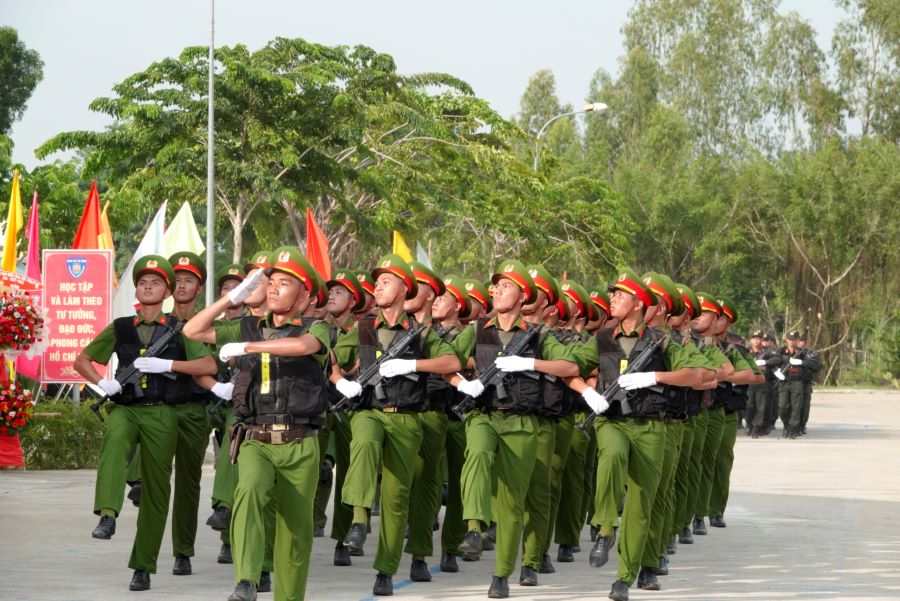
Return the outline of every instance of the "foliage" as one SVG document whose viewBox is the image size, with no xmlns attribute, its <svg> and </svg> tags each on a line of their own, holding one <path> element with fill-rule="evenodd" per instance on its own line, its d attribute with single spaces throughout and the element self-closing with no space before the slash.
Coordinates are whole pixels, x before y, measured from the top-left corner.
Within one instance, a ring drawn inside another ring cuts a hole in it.
<svg viewBox="0 0 900 601">
<path fill-rule="evenodd" d="M 35 407 L 35 413 L 58 414 L 58 415 L 37 415 L 29 426 L 19 433 L 27 469 L 88 469 L 96 467 L 105 427 L 90 410 L 89 403 L 85 402 L 76 407 L 67 399 L 56 401 L 47 399 L 39 401 Z"/>
<path fill-rule="evenodd" d="M 0 135 L 9 133 L 13 125 L 24 113 L 28 100 L 36 87 L 43 77 L 43 64 L 38 53 L 29 49 L 21 42 L 15 29 L 4 25 L 0 30 Z"/>
</svg>

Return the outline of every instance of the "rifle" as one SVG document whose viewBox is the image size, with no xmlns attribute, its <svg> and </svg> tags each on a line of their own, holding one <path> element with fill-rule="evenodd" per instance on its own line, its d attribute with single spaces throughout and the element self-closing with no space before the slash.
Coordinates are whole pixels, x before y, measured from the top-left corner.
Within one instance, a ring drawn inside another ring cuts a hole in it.
<svg viewBox="0 0 900 601">
<path fill-rule="evenodd" d="M 217 428 L 221 428 L 224 424 L 224 420 L 220 412 L 225 403 L 230 401 L 218 397 L 216 403 L 207 407 L 207 412 L 211 417 Z M 235 371 L 230 366 L 227 371 L 229 376 L 228 380 L 233 382 L 237 374 L 231 372 Z"/>
<path fill-rule="evenodd" d="M 528 329 L 525 334 L 509 344 L 498 357 L 518 356 L 525 350 L 532 340 L 541 330 L 540 326 L 536 326 Z M 478 379 L 486 387 L 495 379 L 500 372 L 495 360 L 484 372 L 480 374 Z M 459 403 L 452 407 L 452 411 L 463 420 L 463 414 L 472 409 L 470 406 L 475 399 L 468 395 Z M 502 383 L 497 385 L 499 399 L 502 389 Z"/>
<path fill-rule="evenodd" d="M 144 396 L 140 381 L 143 374 L 132 364 L 121 371 L 115 378 L 123 388 L 127 385 L 132 385 L 135 397 L 140 398 Z M 173 338 L 180 333 L 185 322 L 178 322 L 174 328 L 169 328 L 154 342 L 150 346 L 141 357 L 155 357 L 166 348 Z M 111 399 L 109 395 L 105 395 L 89 407 L 96 415 L 101 422 L 105 421 L 100 412 L 100 407 Z M 169 372 L 157 374 L 172 380 L 177 378 L 176 374 Z"/>
<path fill-rule="evenodd" d="M 417 328 L 411 328 L 403 333 L 401 337 L 395 340 L 393 345 L 383 352 L 381 356 L 366 369 L 360 372 L 356 380 L 362 387 L 369 385 L 374 385 L 380 388 L 381 378 L 379 371 L 381 366 L 385 361 L 397 358 L 402 355 L 410 344 L 429 327 L 426 323 Z M 329 411 L 336 413 L 345 409 L 350 400 L 348 397 L 344 397 L 330 408 Z"/>
<path fill-rule="evenodd" d="M 621 375 L 640 372 L 651 359 L 653 355 L 663 342 L 669 338 L 668 334 L 653 341 L 645 348 L 638 355 L 629 365 Z M 623 394 L 617 378 L 614 382 L 607 387 L 602 394 L 608 401 L 617 400 L 620 402 L 621 411 L 623 415 L 629 415 L 632 411 L 626 392 Z M 585 420 L 577 425 L 578 428 L 585 437 L 589 437 L 587 429 L 601 413 L 592 412 Z"/>
</svg>

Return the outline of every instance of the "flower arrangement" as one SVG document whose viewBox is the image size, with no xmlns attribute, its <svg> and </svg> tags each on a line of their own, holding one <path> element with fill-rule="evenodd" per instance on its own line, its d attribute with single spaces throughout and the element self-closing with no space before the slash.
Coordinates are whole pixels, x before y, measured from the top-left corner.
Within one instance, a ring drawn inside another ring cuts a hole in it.
<svg viewBox="0 0 900 601">
<path fill-rule="evenodd" d="M 46 345 L 46 328 L 47 318 L 44 310 L 36 297 L 15 290 L 5 289 L 0 292 L 0 353 L 8 357 L 23 354 L 29 357 L 40 353 Z"/>
<path fill-rule="evenodd" d="M 0 388 L 0 434 L 14 435 L 18 429 L 27 425 L 33 416 L 32 392 L 17 382 L 10 382 Z"/>
</svg>

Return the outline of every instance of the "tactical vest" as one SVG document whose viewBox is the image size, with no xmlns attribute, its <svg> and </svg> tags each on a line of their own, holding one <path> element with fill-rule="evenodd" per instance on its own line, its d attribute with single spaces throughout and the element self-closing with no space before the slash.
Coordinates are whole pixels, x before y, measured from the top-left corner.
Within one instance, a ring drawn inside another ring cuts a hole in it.
<svg viewBox="0 0 900 601">
<path fill-rule="evenodd" d="M 783 364 L 782 369 L 786 381 L 802 381 L 804 373 L 803 367 L 790 364 L 789 359 L 792 358 L 798 358 L 802 359 L 804 354 L 804 349 L 798 349 L 795 353 L 791 354 L 787 348 L 788 347 L 783 347 L 781 352 Z"/>
<path fill-rule="evenodd" d="M 674 386 L 664 386 L 664 393 L 667 399 L 666 412 L 666 416 L 670 418 L 683 419 L 687 417 L 687 396 L 690 388 Z M 685 345 L 684 336 L 681 332 L 674 330 L 670 330 L 669 335 L 672 343 L 680 345 Z"/>
<path fill-rule="evenodd" d="M 239 371 L 233 397 L 235 414 L 240 420 L 250 424 L 303 424 L 318 428 L 324 424 L 324 412 L 327 407 L 327 394 L 323 369 L 313 356 L 288 356 L 268 355 L 267 359 L 260 353 L 250 353 L 235 358 L 236 366 Z M 265 332 L 260 317 L 248 316 L 242 319 L 240 325 L 240 339 L 245 342 L 254 342 L 304 336 L 317 319 L 303 317 L 301 324 L 284 327 Z"/>
<path fill-rule="evenodd" d="M 145 374 L 140 377 L 140 383 L 144 395 L 142 399 L 134 394 L 134 384 L 126 384 L 121 392 L 112 399 L 115 403 L 125 405 L 158 403 L 175 404 L 189 401 L 194 382 L 193 377 L 187 374 L 178 374 L 173 382 L 160 374 Z M 177 322 L 167 315 L 165 325 L 156 325 L 149 344 L 144 346 L 138 335 L 133 316 L 114 319 L 114 328 L 116 339 L 115 351 L 118 358 L 118 367 L 116 373 L 117 378 L 157 340 L 170 328 L 174 328 Z M 157 357 L 164 359 L 185 361 L 186 355 L 181 336 L 177 335 Z"/>
<path fill-rule="evenodd" d="M 543 400 L 543 380 L 538 372 L 516 372 L 508 373 L 500 372 L 494 380 L 486 386 L 484 393 L 478 398 L 483 409 L 487 411 L 498 409 L 528 414 L 536 414 L 541 411 Z M 475 360 L 477 373 L 482 373 L 490 367 L 505 348 L 500 338 L 500 330 L 495 327 L 484 328 L 488 319 L 482 318 L 476 322 Z M 531 338 L 529 345 L 518 356 L 529 358 L 540 358 L 539 350 L 541 336 L 539 334 Z M 525 330 L 516 329 L 509 344 L 526 334 Z"/>
<path fill-rule="evenodd" d="M 427 405 L 429 410 L 444 413 L 453 418 L 459 419 L 453 412 L 451 408 L 463 400 L 465 396 L 445 380 L 442 375 L 429 373 L 426 378 L 426 389 Z M 452 342 L 460 332 L 455 329 L 447 330 L 437 322 L 430 327 L 441 339 L 448 343 Z"/>
<path fill-rule="evenodd" d="M 331 374 L 332 362 L 332 355 L 329 353 L 325 363 L 324 374 L 326 385 L 328 407 L 332 406 L 341 400 L 343 396 L 337 389 L 334 383 L 329 380 L 329 375 Z M 334 324 L 329 324 L 329 334 L 330 348 L 334 349 L 339 333 L 339 327 Z"/>
<path fill-rule="evenodd" d="M 543 400 L 540 412 L 541 415 L 552 418 L 557 418 L 569 414 L 572 397 L 566 395 L 566 391 L 570 389 L 564 384 L 563 379 L 547 374 L 542 374 L 543 382 Z M 555 339 L 563 344 L 567 344 L 568 334 L 558 329 L 554 328 L 543 334 L 553 336 Z"/>
<path fill-rule="evenodd" d="M 608 417 L 620 417 L 624 415 L 639 417 L 660 417 L 665 413 L 668 403 L 666 387 L 661 385 L 629 391 L 622 389 L 611 399 L 607 399 L 611 407 L 604 413 Z M 601 393 L 620 377 L 622 362 L 626 357 L 618 340 L 614 338 L 612 329 L 605 329 L 597 332 L 595 338 L 599 360 L 597 390 Z M 646 328 L 628 356 L 628 366 L 650 344 L 664 336 L 662 332 L 653 328 Z M 640 371 L 644 372 L 667 371 L 663 348 L 659 346 L 651 359 Z M 626 399 L 632 411 L 626 414 L 623 410 L 622 403 Z"/>
<path fill-rule="evenodd" d="M 362 408 L 396 408 L 411 411 L 423 411 L 426 406 L 426 378 L 416 372 L 391 378 L 381 378 L 374 384 L 364 386 L 359 402 L 354 406 Z M 365 318 L 356 322 L 359 334 L 360 370 L 364 371 L 373 365 L 385 350 L 390 349 L 405 332 L 401 330 L 380 330 L 384 332 L 391 332 L 393 337 L 386 346 L 379 341 L 378 330 L 374 325 L 374 319 Z M 397 359 L 417 360 L 422 358 L 421 350 L 422 340 L 418 334 Z M 413 318 L 409 317 L 409 328 L 414 329 L 419 327 Z"/>
</svg>

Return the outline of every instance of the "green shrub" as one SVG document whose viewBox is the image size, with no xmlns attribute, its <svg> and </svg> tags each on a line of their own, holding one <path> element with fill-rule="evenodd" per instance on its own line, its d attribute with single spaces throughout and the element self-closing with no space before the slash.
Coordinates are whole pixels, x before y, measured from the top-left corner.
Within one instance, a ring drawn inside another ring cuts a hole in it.
<svg viewBox="0 0 900 601">
<path fill-rule="evenodd" d="M 35 413 L 59 413 L 51 416 L 36 415 L 30 424 L 20 433 L 20 437 L 27 469 L 72 469 L 95 468 L 98 462 L 100 446 L 105 432 L 105 425 L 99 421 L 89 408 L 90 401 L 81 403 L 79 407 L 74 407 L 71 400 L 40 400 L 35 407 Z"/>
</svg>

